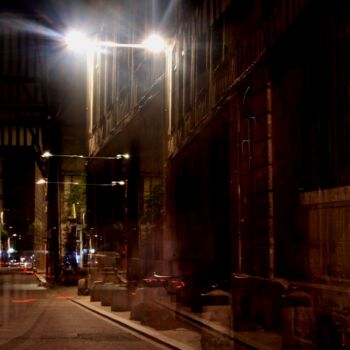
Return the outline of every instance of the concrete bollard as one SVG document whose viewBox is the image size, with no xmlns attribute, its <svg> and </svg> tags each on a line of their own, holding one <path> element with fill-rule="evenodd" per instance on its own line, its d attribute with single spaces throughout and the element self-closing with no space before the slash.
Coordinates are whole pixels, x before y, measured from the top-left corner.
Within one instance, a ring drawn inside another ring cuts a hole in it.
<svg viewBox="0 0 350 350">
<path fill-rule="evenodd" d="M 117 271 L 115 268 L 111 267 L 104 267 L 102 273 L 103 282 L 106 283 L 116 283 L 118 282 Z"/>
<path fill-rule="evenodd" d="M 136 289 L 132 297 L 131 304 L 132 307 L 136 306 L 142 303 L 155 301 L 159 300 L 160 297 L 167 296 L 166 290 L 162 287 L 158 287 L 150 288 L 146 287 L 142 287 Z"/>
<path fill-rule="evenodd" d="M 129 291 L 127 287 L 126 286 L 114 285 L 114 288 L 112 289 L 111 306 L 111 310 L 114 311 L 125 311 L 130 310 L 130 306 Z"/>
<path fill-rule="evenodd" d="M 233 325 L 232 323 L 233 317 L 232 312 L 232 308 L 231 293 L 223 290 L 216 289 L 210 292 L 201 295 L 202 313 L 202 317 L 206 319 L 217 323 L 227 328 L 231 329 Z"/>
<path fill-rule="evenodd" d="M 91 288 L 90 299 L 91 302 L 98 301 L 100 301 L 101 295 L 101 290 L 103 286 L 103 285 L 102 281 L 95 281 L 92 286 Z"/>
<path fill-rule="evenodd" d="M 104 306 L 111 306 L 112 302 L 112 297 L 115 290 L 118 286 L 113 283 L 104 283 L 102 288 L 100 291 L 100 297 L 101 305 Z"/>
<path fill-rule="evenodd" d="M 89 293 L 88 285 L 87 280 L 86 278 L 83 278 L 81 279 L 78 280 L 77 290 L 78 288 L 77 294 L 80 295 L 88 295 Z"/>
</svg>

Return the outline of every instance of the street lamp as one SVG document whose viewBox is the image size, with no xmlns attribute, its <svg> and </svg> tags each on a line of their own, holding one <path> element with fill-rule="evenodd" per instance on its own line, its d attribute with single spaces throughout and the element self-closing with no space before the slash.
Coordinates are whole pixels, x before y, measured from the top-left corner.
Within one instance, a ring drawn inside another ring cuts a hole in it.
<svg viewBox="0 0 350 350">
<path fill-rule="evenodd" d="M 155 33 L 152 33 L 147 39 L 146 38 L 142 44 L 144 48 L 149 50 L 155 53 L 158 53 L 166 49 L 166 45 L 164 40 L 159 34 Z"/>
<path fill-rule="evenodd" d="M 68 31 L 64 38 L 66 44 L 69 49 L 76 51 L 80 51 L 89 52 L 103 48 L 123 47 L 126 48 L 135 48 L 146 49 L 155 53 L 158 53 L 166 49 L 166 45 L 164 40 L 158 33 L 153 33 L 140 44 L 128 44 L 120 43 L 112 41 L 105 41 L 93 40 L 89 38 L 83 33 L 77 30 L 73 29 L 73 30 Z"/>
<path fill-rule="evenodd" d="M 121 185 L 122 186 L 126 185 L 127 181 L 122 180 L 120 181 L 113 181 L 111 182 L 111 186 Z"/>
<path fill-rule="evenodd" d="M 45 151 L 41 156 L 42 158 L 47 159 L 53 157 L 71 158 L 90 159 L 107 159 L 111 160 L 118 159 L 129 159 L 130 157 L 131 156 L 127 153 L 121 154 L 117 154 L 114 156 L 90 156 L 75 154 L 52 154 L 51 152 L 47 151 Z"/>
<path fill-rule="evenodd" d="M 68 48 L 73 50 L 76 51 L 86 51 L 94 47 L 94 45 L 93 41 L 89 39 L 86 35 L 79 31 L 75 30 L 71 30 L 66 34 L 64 38 L 66 44 Z"/>
<path fill-rule="evenodd" d="M 86 55 L 87 77 L 87 89 L 88 103 L 87 110 L 91 128 L 93 117 L 93 101 L 92 103 L 93 90 L 94 52 L 107 48 L 114 48 L 118 47 L 123 48 L 127 48 L 144 49 L 157 54 L 158 53 L 165 52 L 166 61 L 165 76 L 168 76 L 166 90 L 168 105 L 169 130 L 171 130 L 171 120 L 170 116 L 171 112 L 171 94 L 172 84 L 171 79 L 172 57 L 173 45 L 167 44 L 160 34 L 154 33 L 150 34 L 142 43 L 136 44 L 127 43 L 127 44 L 111 41 L 93 40 L 83 33 L 73 28 L 72 30 L 68 31 L 64 37 L 67 48 L 76 51 L 83 51 Z M 88 131 L 92 134 L 92 128 Z"/>
<path fill-rule="evenodd" d="M 109 186 L 113 187 L 118 185 L 122 186 L 126 185 L 127 181 L 121 180 L 114 180 L 109 183 L 83 183 L 71 181 L 49 181 L 46 179 L 42 178 L 36 181 L 37 186 L 38 185 L 49 184 L 62 184 L 71 185 L 90 186 Z"/>
<path fill-rule="evenodd" d="M 87 107 L 90 124 L 92 124 L 93 116 L 92 117 L 93 109 L 92 101 L 93 91 L 94 52 L 107 48 L 115 48 L 117 47 L 126 48 L 145 49 L 154 53 L 164 53 L 166 62 L 165 75 L 167 77 L 166 90 L 166 96 L 168 107 L 169 132 L 171 129 L 171 110 L 172 98 L 171 94 L 172 88 L 172 52 L 175 44 L 166 43 L 162 36 L 157 33 L 152 33 L 141 43 L 137 44 L 127 43 L 120 43 L 113 41 L 109 41 L 95 40 L 90 38 L 79 30 L 73 29 L 64 34 L 64 40 L 67 47 L 68 48 L 75 51 L 82 51 L 86 54 L 87 76 L 87 93 L 89 104 Z"/>
</svg>

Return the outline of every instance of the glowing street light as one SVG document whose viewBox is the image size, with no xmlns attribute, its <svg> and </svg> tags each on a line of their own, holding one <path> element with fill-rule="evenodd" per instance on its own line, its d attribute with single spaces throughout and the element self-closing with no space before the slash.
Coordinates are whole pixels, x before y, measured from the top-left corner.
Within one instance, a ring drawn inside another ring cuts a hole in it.
<svg viewBox="0 0 350 350">
<path fill-rule="evenodd" d="M 47 151 L 46 151 L 40 156 L 43 158 L 47 159 L 53 157 L 61 157 L 72 158 L 91 159 L 107 159 L 111 160 L 116 159 L 129 159 L 130 157 L 131 156 L 127 153 L 121 154 L 117 154 L 114 156 L 89 156 L 74 154 L 52 154 L 51 152 Z"/>
<path fill-rule="evenodd" d="M 89 39 L 86 35 L 79 31 L 75 30 L 71 30 L 64 36 L 64 40 L 68 48 L 75 51 L 79 51 L 90 52 L 97 49 L 102 48 L 124 47 L 125 48 L 135 48 L 146 49 L 155 53 L 158 53 L 166 50 L 166 45 L 164 39 L 158 34 L 154 33 L 152 34 L 140 44 L 119 43 L 112 41 L 101 41 Z"/>
<path fill-rule="evenodd" d="M 68 181 L 49 181 L 46 179 L 42 178 L 36 181 L 37 186 L 38 185 L 49 184 L 62 184 L 71 185 L 90 186 L 110 186 L 112 187 L 118 185 L 122 186 L 126 185 L 126 181 L 122 180 L 116 181 L 117 180 L 112 181 L 109 183 L 84 183 Z"/>
<path fill-rule="evenodd" d="M 41 156 L 43 158 L 48 158 L 53 156 L 49 151 L 45 151 Z"/>
<path fill-rule="evenodd" d="M 145 40 L 144 41 L 142 44 L 144 48 L 149 50 L 155 53 L 158 53 L 164 50 L 165 50 L 166 47 L 164 39 L 158 34 L 154 33 L 153 33 Z"/>
<path fill-rule="evenodd" d="M 124 159 L 122 158 L 126 159 L 129 159 L 130 157 L 131 156 L 127 153 L 123 154 L 118 154 L 116 155 L 116 159 Z"/>
<path fill-rule="evenodd" d="M 66 34 L 64 38 L 66 44 L 69 49 L 76 51 L 85 51 L 85 52 L 95 48 L 95 42 L 89 39 L 86 35 L 79 31 L 75 30 L 71 30 Z"/>
<path fill-rule="evenodd" d="M 113 181 L 111 182 L 111 186 L 121 185 L 122 186 L 126 185 L 126 181 L 120 180 L 122 181 Z"/>
<path fill-rule="evenodd" d="M 64 182 L 55 182 L 49 181 L 46 179 L 42 178 L 36 181 L 37 186 L 38 185 L 49 184 L 55 183 L 53 184 L 67 184 L 78 185 L 81 183 L 77 182 L 72 182 L 68 181 Z"/>
<path fill-rule="evenodd" d="M 45 184 L 49 182 L 48 181 L 42 178 L 37 181 L 36 182 L 37 185 Z"/>
</svg>

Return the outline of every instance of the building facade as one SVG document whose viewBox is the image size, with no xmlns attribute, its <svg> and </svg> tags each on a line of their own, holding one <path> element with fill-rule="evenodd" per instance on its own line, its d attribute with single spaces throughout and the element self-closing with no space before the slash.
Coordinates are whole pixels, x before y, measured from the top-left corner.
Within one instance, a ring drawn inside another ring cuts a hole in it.
<svg viewBox="0 0 350 350">
<path fill-rule="evenodd" d="M 18 258 L 18 254 L 30 256 L 34 253 L 38 269 L 44 269 L 45 252 L 47 248 L 46 226 L 47 222 L 47 207 L 45 190 L 35 188 L 35 181 L 44 175 L 45 165 L 39 157 L 48 142 L 47 133 L 51 111 L 49 97 L 47 93 L 48 82 L 47 77 L 47 58 L 48 42 L 39 35 L 24 31 L 22 24 L 29 23 L 35 19 L 30 16 L 13 15 L 7 14 L 7 19 L 2 21 L 0 27 L 0 43 L 1 47 L 0 70 L 0 86 L 1 90 L 0 115 L 1 191 L 0 200 L 1 222 L 1 240 L 2 259 Z"/>
<path fill-rule="evenodd" d="M 135 2 L 120 3 L 123 21 L 105 22 L 96 35 L 101 39 L 134 44 L 161 19 L 165 24 L 171 50 L 162 61 L 146 52 L 132 49 L 112 48 L 94 55 L 88 80 L 88 115 L 89 154 L 96 155 L 130 154 L 130 160 L 107 162 L 95 160 L 88 165 L 88 177 L 91 183 L 106 183 L 121 179 L 128 180 L 125 188 L 96 188 L 90 191 L 88 201 L 89 223 L 105 250 L 127 249 L 129 276 L 140 277 L 152 271 L 188 275 L 198 284 L 207 284 L 213 281 L 229 282 L 232 290 L 234 329 L 240 329 L 255 324 L 283 335 L 285 349 L 348 346 L 348 247 L 349 154 L 349 6 L 346 0 L 328 1 L 322 6 L 313 0 L 220 1 L 219 0 L 164 2 L 156 17 L 150 2 Z"/>
<path fill-rule="evenodd" d="M 61 184 L 66 180 L 65 176 L 80 176 L 84 170 L 84 163 L 65 162 L 59 159 L 44 159 L 41 154 L 48 150 L 55 154 L 72 153 L 84 154 L 86 150 L 84 129 L 80 138 L 72 135 L 72 129 L 85 124 L 85 95 L 84 91 L 85 78 L 79 71 L 73 60 L 69 61 L 63 50 L 63 46 L 58 33 L 54 31 L 52 24 L 38 14 L 36 6 L 28 6 L 14 1 L 9 4 L 5 3 L 1 5 L 0 42 L 1 51 L 0 66 L 0 143 L 1 165 L 0 198 L 1 228 L 0 249 L 4 260 L 34 255 L 36 270 L 58 278 L 60 271 L 60 256 L 65 253 L 59 249 L 61 244 L 65 245 L 60 223 L 63 219 L 66 188 Z M 44 178 L 50 183 L 36 184 L 37 181 Z M 68 142 L 70 151 L 66 151 Z M 70 74 L 66 74 L 70 66 Z M 80 95 L 75 91 L 83 91 Z M 69 93 L 71 98 L 66 101 Z M 9 248 L 13 253 L 8 254 Z M 85 66 L 80 65 L 83 71 Z"/>
<path fill-rule="evenodd" d="M 87 220 L 89 232 L 98 251 L 114 251 L 121 257 L 123 269 L 128 270 L 129 278 L 137 278 L 157 270 L 163 270 L 164 198 L 164 169 L 166 157 L 166 129 L 165 62 L 165 57 L 163 53 L 156 55 L 141 48 L 121 47 L 106 47 L 88 57 L 88 100 L 87 115 L 89 156 L 94 157 L 87 163 L 87 182 L 97 186 L 88 186 L 87 201 Z M 116 17 L 105 19 L 94 35 L 100 41 L 124 44 L 140 44 L 145 38 L 145 34 L 156 30 L 167 9 L 168 1 L 160 2 L 155 8 L 150 1 L 141 2 L 127 1 L 112 9 Z M 119 157 L 111 160 L 99 158 L 105 156 L 115 156 L 127 153 L 131 158 Z M 98 186 L 102 184 L 110 184 L 114 181 L 124 181 L 124 185 L 108 186 Z"/>
<path fill-rule="evenodd" d="M 347 65 L 349 58 L 349 4 L 345 1 L 328 2 L 322 7 L 315 1 L 208 1 L 179 2 L 172 71 L 172 106 L 167 173 L 170 228 L 177 238 L 178 245 L 177 254 L 180 271 L 192 273 L 200 283 L 219 278 L 232 280 L 233 320 L 235 329 L 242 329 L 248 324 L 256 324 L 284 335 L 284 349 L 349 346 L 348 333 L 348 227 L 347 222 L 349 181 L 347 156 L 348 152 L 349 72 Z"/>
</svg>

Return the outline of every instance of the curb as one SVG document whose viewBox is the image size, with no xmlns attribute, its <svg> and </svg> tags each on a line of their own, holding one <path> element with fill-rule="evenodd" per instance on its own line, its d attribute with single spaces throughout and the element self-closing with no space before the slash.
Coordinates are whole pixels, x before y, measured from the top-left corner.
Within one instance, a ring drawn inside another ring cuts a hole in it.
<svg viewBox="0 0 350 350">
<path fill-rule="evenodd" d="M 189 322 L 208 329 L 220 335 L 228 338 L 234 341 L 234 342 L 243 344 L 253 349 L 260 350 L 281 350 L 282 348 L 281 337 L 276 333 L 262 329 L 250 332 L 251 331 L 237 331 L 205 319 L 191 312 L 177 308 L 176 305 L 162 301 L 154 301 L 157 305 L 175 313 Z"/>
<path fill-rule="evenodd" d="M 40 283 L 39 285 L 45 287 L 47 287 L 47 282 L 46 278 L 42 275 L 35 272 L 32 274 L 38 279 Z"/>
<path fill-rule="evenodd" d="M 100 308 L 90 304 L 89 302 L 85 302 L 78 299 L 71 299 L 71 301 L 85 308 L 106 318 L 110 320 L 123 326 L 124 327 L 142 335 L 154 341 L 171 348 L 171 349 L 190 350 L 194 349 L 186 344 L 185 344 L 175 340 L 160 333 L 154 330 L 147 328 L 132 321 L 121 317 L 114 314 L 110 312 L 102 310 Z"/>
<path fill-rule="evenodd" d="M 191 322 L 204 327 L 221 335 L 240 343 L 248 346 L 255 349 L 260 350 L 276 350 L 276 347 L 267 345 L 260 342 L 254 337 L 246 335 L 241 332 L 228 329 L 223 326 L 216 324 L 184 310 L 180 310 L 170 304 L 162 302 L 155 302 L 160 306 L 168 310 L 172 311 Z"/>
</svg>

